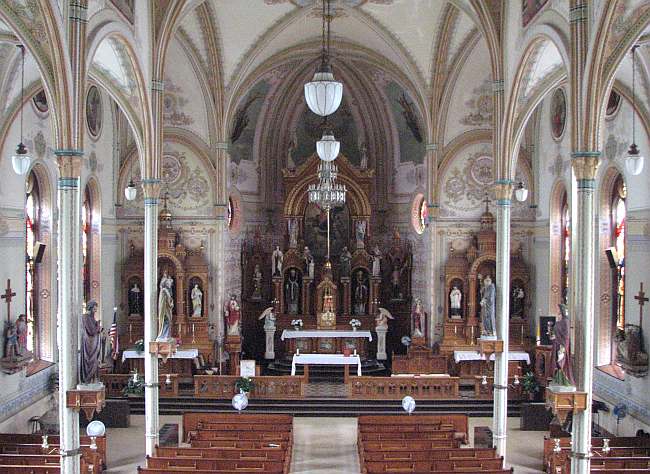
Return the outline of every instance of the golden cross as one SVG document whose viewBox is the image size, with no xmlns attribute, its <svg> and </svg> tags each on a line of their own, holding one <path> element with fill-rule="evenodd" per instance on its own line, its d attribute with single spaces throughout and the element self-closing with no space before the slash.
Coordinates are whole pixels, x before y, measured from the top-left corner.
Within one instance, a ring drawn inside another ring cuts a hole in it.
<svg viewBox="0 0 650 474">
<path fill-rule="evenodd" d="M 644 303 L 649 301 L 649 300 L 646 296 L 645 298 L 645 293 L 643 290 L 643 282 L 641 282 L 640 285 L 640 289 L 638 294 L 633 297 L 637 300 L 640 307 L 640 315 L 639 326 L 642 327 L 643 309 Z"/>
<path fill-rule="evenodd" d="M 7 282 L 7 287 L 4 294 L 0 296 L 0 298 L 1 298 L 6 300 L 7 308 L 7 312 L 8 322 L 11 322 L 10 306 L 12 299 L 13 296 L 17 296 L 15 292 L 12 292 L 11 288 L 10 279 L 8 279 Z"/>
</svg>

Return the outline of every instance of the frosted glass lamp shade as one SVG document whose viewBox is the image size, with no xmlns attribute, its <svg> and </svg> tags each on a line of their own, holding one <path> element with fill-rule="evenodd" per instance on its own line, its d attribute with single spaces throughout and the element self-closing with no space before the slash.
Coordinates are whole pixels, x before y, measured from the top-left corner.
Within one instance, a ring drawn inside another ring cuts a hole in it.
<svg viewBox="0 0 650 474">
<path fill-rule="evenodd" d="M 333 114 L 339 107 L 342 101 L 343 83 L 336 81 L 331 71 L 326 71 L 320 70 L 314 74 L 312 81 L 304 85 L 305 99 L 310 110 L 314 113 L 320 116 L 327 116 Z"/>
<path fill-rule="evenodd" d="M 519 202 L 523 202 L 527 199 L 528 193 L 528 189 L 524 187 L 523 181 L 522 183 L 521 181 L 515 191 L 515 197 Z"/>
<path fill-rule="evenodd" d="M 29 169 L 31 158 L 28 154 L 27 149 L 22 142 L 18 146 L 14 155 L 12 155 L 12 165 L 15 173 L 19 175 L 25 175 Z"/>
<path fill-rule="evenodd" d="M 326 162 L 330 162 L 336 159 L 339 153 L 340 149 L 340 142 L 336 140 L 331 132 L 325 132 L 322 137 L 321 140 L 317 141 L 317 153 L 321 160 Z"/>
<path fill-rule="evenodd" d="M 86 431 L 88 436 L 95 437 L 103 436 L 105 433 L 105 426 L 102 422 L 98 420 L 94 420 L 87 425 Z"/>
<path fill-rule="evenodd" d="M 137 195 L 137 190 L 134 183 L 131 179 L 127 187 L 125 188 L 124 192 L 125 194 L 125 198 L 129 201 L 134 201 Z"/>
<path fill-rule="evenodd" d="M 635 176 L 639 175 L 643 171 L 644 163 L 644 158 L 641 154 L 636 144 L 633 143 L 628 150 L 628 154 L 626 160 L 626 167 L 629 173 Z"/>
</svg>

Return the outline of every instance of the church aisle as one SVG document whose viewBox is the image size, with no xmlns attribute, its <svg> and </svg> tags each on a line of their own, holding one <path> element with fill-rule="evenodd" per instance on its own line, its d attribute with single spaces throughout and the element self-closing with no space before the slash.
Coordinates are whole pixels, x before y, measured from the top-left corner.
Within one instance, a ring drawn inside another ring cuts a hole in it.
<svg viewBox="0 0 650 474">
<path fill-rule="evenodd" d="M 357 422 L 356 418 L 321 418 L 299 417 L 294 419 L 294 445 L 291 470 L 291 474 L 304 474 L 331 473 L 344 474 L 350 473 L 358 474 L 360 470 L 357 449 L 356 451 Z"/>
</svg>

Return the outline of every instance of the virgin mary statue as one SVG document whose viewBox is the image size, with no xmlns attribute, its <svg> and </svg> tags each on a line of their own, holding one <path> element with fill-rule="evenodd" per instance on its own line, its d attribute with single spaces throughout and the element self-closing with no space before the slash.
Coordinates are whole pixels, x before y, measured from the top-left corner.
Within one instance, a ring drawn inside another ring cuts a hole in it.
<svg viewBox="0 0 650 474">
<path fill-rule="evenodd" d="M 171 337 L 172 311 L 174 305 L 172 291 L 173 280 L 165 273 L 162 278 L 160 284 L 160 288 L 158 304 L 158 325 L 159 329 L 158 333 L 157 340 L 162 341 L 170 339 Z"/>
</svg>

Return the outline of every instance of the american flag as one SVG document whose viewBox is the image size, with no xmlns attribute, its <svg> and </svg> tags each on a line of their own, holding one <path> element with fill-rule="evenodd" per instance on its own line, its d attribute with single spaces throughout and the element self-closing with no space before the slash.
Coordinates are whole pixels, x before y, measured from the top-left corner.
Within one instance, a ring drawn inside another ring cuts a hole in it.
<svg viewBox="0 0 650 474">
<path fill-rule="evenodd" d="M 111 343 L 112 351 L 112 357 L 114 361 L 118 358 L 119 348 L 119 341 L 117 323 L 117 308 L 114 308 L 114 312 L 113 321 L 109 331 L 109 335 Z"/>
</svg>

